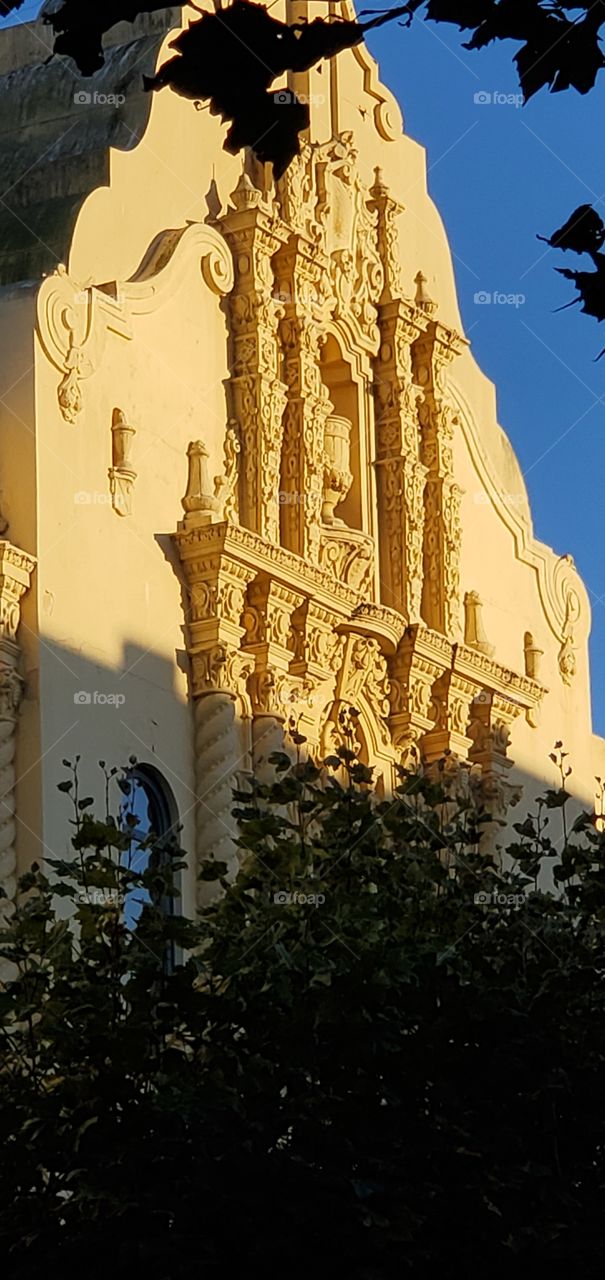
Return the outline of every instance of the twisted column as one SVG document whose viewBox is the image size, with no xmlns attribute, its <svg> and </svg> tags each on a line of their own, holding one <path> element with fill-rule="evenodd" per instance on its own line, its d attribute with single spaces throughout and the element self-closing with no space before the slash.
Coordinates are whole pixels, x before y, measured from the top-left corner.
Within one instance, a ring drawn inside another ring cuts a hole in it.
<svg viewBox="0 0 605 1280">
<path fill-rule="evenodd" d="M 226 863 L 230 874 L 237 872 L 237 825 L 232 813 L 233 807 L 232 793 L 238 762 L 238 736 L 236 726 L 234 698 L 225 692 L 212 692 L 196 699 L 194 705 L 196 794 L 197 798 L 196 825 L 196 847 L 199 866 L 208 858 Z M 201 899 L 204 887 L 203 881 L 199 886 Z"/>
</svg>

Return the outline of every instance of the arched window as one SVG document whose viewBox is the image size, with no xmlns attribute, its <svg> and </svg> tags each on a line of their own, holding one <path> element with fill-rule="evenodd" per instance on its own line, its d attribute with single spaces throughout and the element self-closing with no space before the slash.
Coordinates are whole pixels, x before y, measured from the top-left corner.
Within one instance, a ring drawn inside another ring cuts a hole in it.
<svg viewBox="0 0 605 1280">
<path fill-rule="evenodd" d="M 159 771 L 153 765 L 137 764 L 129 769 L 124 779 L 123 796 L 120 808 L 120 826 L 132 836 L 129 845 L 122 855 L 122 864 L 137 872 L 145 871 L 154 850 L 160 852 L 176 839 L 178 824 L 178 813 L 173 793 Z M 148 892 L 141 888 L 134 888 L 127 896 L 124 905 L 125 924 L 130 928 L 134 928 L 141 914 L 145 902 L 150 901 Z M 173 910 L 173 899 L 166 899 L 163 905 L 167 913 Z"/>
</svg>

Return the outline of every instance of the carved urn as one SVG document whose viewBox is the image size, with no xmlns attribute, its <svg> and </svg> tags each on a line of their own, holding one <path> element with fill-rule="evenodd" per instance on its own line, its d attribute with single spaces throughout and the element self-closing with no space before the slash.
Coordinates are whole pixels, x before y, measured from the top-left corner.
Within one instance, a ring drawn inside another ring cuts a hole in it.
<svg viewBox="0 0 605 1280">
<path fill-rule="evenodd" d="M 345 523 L 334 515 L 334 510 L 346 497 L 352 485 L 353 477 L 350 468 L 350 447 L 351 423 L 348 418 L 331 414 L 326 421 L 324 442 L 325 460 L 322 520 L 324 524 L 341 524 Z"/>
</svg>

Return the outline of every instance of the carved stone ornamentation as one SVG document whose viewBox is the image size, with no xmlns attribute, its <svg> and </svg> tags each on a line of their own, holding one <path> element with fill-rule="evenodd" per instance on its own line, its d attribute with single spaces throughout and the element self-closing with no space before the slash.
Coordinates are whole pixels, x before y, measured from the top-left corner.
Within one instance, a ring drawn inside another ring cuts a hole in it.
<svg viewBox="0 0 605 1280">
<path fill-rule="evenodd" d="M 539 680 L 541 660 L 544 655 L 544 651 L 539 648 L 534 642 L 534 638 L 531 632 L 527 631 L 524 636 L 524 654 L 525 674 L 533 680 Z"/>
<path fill-rule="evenodd" d="M 459 334 L 431 318 L 426 331 L 413 345 L 414 377 L 422 391 L 419 407 L 421 430 L 421 459 L 427 470 L 424 498 L 425 510 L 424 537 L 424 579 L 422 595 L 422 616 L 429 627 L 455 639 L 459 630 L 460 596 L 460 554 L 461 540 L 460 507 L 462 491 L 454 478 L 452 444 L 457 418 L 445 395 L 445 368 L 462 349 L 465 341 Z M 435 305 L 423 292 L 423 279 L 418 281 L 417 305 L 428 317 L 434 313 Z"/>
<path fill-rule="evenodd" d="M 370 192 L 372 209 L 376 210 L 378 246 L 383 268 L 383 287 L 378 307 L 380 342 L 374 365 L 373 387 L 376 429 L 376 468 L 378 501 L 381 595 L 386 604 L 401 611 L 408 621 L 417 622 L 420 617 L 423 565 L 424 494 L 427 471 L 421 460 L 417 402 L 419 391 L 414 384 L 411 351 L 412 345 L 427 330 L 428 318 L 416 304 L 403 296 L 399 266 L 399 249 L 396 224 L 402 209 L 391 197 L 377 169 L 376 180 Z"/>
<path fill-rule="evenodd" d="M 132 501 L 131 490 L 137 475 L 131 464 L 131 451 L 136 429 L 128 423 L 122 410 L 114 409 L 112 427 L 112 465 L 109 470 L 110 491 L 113 508 L 120 517 L 130 515 L 132 510 Z"/>
<path fill-rule="evenodd" d="M 331 415 L 327 418 L 325 425 L 324 441 L 326 460 L 325 464 L 323 502 L 321 517 L 323 523 L 328 525 L 345 523 L 333 511 L 346 497 L 354 480 L 350 468 L 350 447 L 351 421 L 341 416 Z"/>
<path fill-rule="evenodd" d="M 19 706 L 23 691 L 23 682 L 18 672 L 19 650 L 16 639 L 20 618 L 20 602 L 29 585 L 35 563 L 35 559 L 4 539 L 0 544 L 0 884 L 6 896 L 0 899 L 0 920 L 10 915 L 16 891 L 15 812 L 15 737 Z"/>
<path fill-rule="evenodd" d="M 434 722 L 433 709 L 433 687 L 451 662 L 451 647 L 444 638 L 417 624 L 408 628 L 396 653 L 389 663 L 390 681 L 390 731 L 401 763 L 408 763 L 413 753 L 420 755 L 420 741 L 429 732 Z"/>
<path fill-rule="evenodd" d="M 561 637 L 561 643 L 558 655 L 558 666 L 563 683 L 570 686 L 575 675 L 577 666 L 575 648 L 575 627 L 580 615 L 580 605 L 578 597 L 575 591 L 570 588 L 566 591 L 565 602 L 565 614 Z"/>
<path fill-rule="evenodd" d="M 325 449 L 325 427 L 333 408 L 320 373 L 320 352 L 324 337 L 324 328 L 314 307 L 307 300 L 319 297 L 322 280 L 328 265 L 320 250 L 300 235 L 294 235 L 286 247 L 275 256 L 275 267 L 281 296 L 286 298 L 280 329 L 284 358 L 284 376 L 287 389 L 287 403 L 283 426 L 283 450 L 281 464 L 280 494 L 282 501 L 281 540 L 293 551 L 314 563 L 319 559 L 321 513 L 324 500 Z"/>
<path fill-rule="evenodd" d="M 477 591 L 466 592 L 464 599 L 464 614 L 465 618 L 464 633 L 464 641 L 466 645 L 490 656 L 494 654 L 494 646 L 488 642 L 485 632 L 482 619 L 482 601 Z"/>
<path fill-rule="evenodd" d="M 374 541 L 369 536 L 344 526 L 340 528 L 334 526 L 321 532 L 319 561 L 320 567 L 330 570 L 336 578 L 360 592 L 366 590 L 370 585 L 374 570 Z"/>
<path fill-rule="evenodd" d="M 233 419 L 238 423 L 241 454 L 237 502 L 242 523 L 271 540 L 279 541 L 280 513 L 279 503 L 281 455 L 286 388 L 280 378 L 280 356 L 277 339 L 279 319 L 283 312 L 283 303 L 277 295 L 271 262 L 276 252 L 288 239 L 288 231 L 264 200 L 262 192 L 255 188 L 247 174 L 243 174 L 231 198 L 233 206 L 221 221 L 221 229 L 233 252 L 235 268 L 235 286 L 228 300 L 232 374 L 228 385 Z"/>
<path fill-rule="evenodd" d="M 188 475 L 186 492 L 182 500 L 182 504 L 188 524 L 206 524 L 219 519 L 220 503 L 215 491 L 217 485 L 211 486 L 208 465 L 209 454 L 205 444 L 200 440 L 190 442 L 187 450 L 188 466 Z"/>
</svg>

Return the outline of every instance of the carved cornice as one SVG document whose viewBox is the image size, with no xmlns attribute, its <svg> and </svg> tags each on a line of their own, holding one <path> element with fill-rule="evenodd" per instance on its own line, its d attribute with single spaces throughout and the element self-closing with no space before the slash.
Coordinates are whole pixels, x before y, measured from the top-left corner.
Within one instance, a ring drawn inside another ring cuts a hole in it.
<svg viewBox="0 0 605 1280">
<path fill-rule="evenodd" d="M 478 681 L 482 688 L 509 702 L 511 706 L 517 708 L 517 712 L 524 711 L 530 724 L 535 725 L 537 712 L 544 696 L 548 691 L 544 685 L 528 676 L 515 673 L 498 662 L 492 657 L 475 649 L 458 643 L 454 648 L 453 667 L 459 674 Z"/>
<path fill-rule="evenodd" d="M 348 617 L 360 602 L 359 593 L 339 582 L 327 571 L 280 546 L 271 543 L 246 528 L 224 522 L 205 527 L 189 529 L 183 527 L 173 535 L 183 564 L 197 565 L 201 573 L 211 554 L 225 554 L 255 575 L 263 571 L 285 586 L 306 595 L 313 595 L 317 602 L 337 611 L 340 617 Z"/>
</svg>

